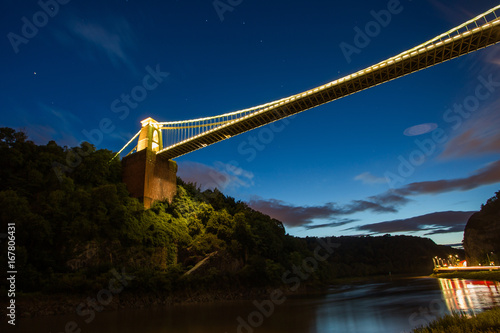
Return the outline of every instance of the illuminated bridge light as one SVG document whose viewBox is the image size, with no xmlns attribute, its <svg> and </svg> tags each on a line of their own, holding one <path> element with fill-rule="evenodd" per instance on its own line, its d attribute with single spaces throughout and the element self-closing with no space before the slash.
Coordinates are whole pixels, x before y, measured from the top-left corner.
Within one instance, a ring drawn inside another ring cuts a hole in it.
<svg viewBox="0 0 500 333">
<path fill-rule="evenodd" d="M 150 126 L 165 131 L 163 137 L 168 142 L 174 141 L 170 146 L 158 151 L 169 158 L 175 158 L 201 147 L 191 141 L 195 140 L 201 140 L 206 136 L 207 142 L 200 146 L 203 147 L 291 115 L 296 114 L 317 106 L 414 72 L 497 43 L 500 41 L 500 20 L 497 15 L 500 4 L 486 12 L 428 41 L 362 70 L 356 72 L 315 88 L 271 102 L 237 111 L 227 113 L 217 116 L 181 121 L 158 123 L 149 118 L 143 121 L 142 127 Z M 286 111 L 279 115 L 268 116 L 267 114 L 287 103 Z M 415 59 L 419 66 L 397 66 L 398 63 L 407 62 L 408 58 Z M 383 67 L 392 70 L 385 72 L 379 71 L 380 75 L 373 75 L 372 72 Z M 321 98 L 311 98 L 313 94 L 321 90 L 326 92 L 321 94 Z M 229 136 L 219 131 L 227 129 L 233 134 Z M 120 151 L 120 153 L 131 143 L 133 139 Z M 487 16 L 493 20 L 488 23 Z M 467 47 L 463 47 L 463 43 L 467 43 Z M 362 80 L 364 76 L 370 80 Z M 350 87 L 344 87 L 348 82 Z M 456 43 L 462 41 L 462 44 Z"/>
</svg>

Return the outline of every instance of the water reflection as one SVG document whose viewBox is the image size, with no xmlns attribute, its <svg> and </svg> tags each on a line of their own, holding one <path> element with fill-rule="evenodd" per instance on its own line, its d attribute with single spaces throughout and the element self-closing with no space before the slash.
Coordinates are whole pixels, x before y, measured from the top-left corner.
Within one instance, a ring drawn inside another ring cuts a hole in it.
<svg viewBox="0 0 500 333">
<path fill-rule="evenodd" d="M 324 294 L 303 296 L 288 296 L 286 302 L 272 308 L 260 301 L 258 307 L 251 300 L 244 301 L 208 303 L 193 305 L 183 305 L 150 309 L 97 313 L 94 321 L 89 324 L 74 313 L 69 315 L 29 319 L 20 319 L 15 333 L 40 332 L 64 332 L 68 322 L 75 322 L 82 333 L 223 333 L 301 333 L 364 332 L 368 333 L 407 332 L 412 328 L 426 324 L 437 317 L 452 311 L 465 311 L 472 314 L 478 313 L 490 307 L 500 305 L 500 284 L 496 282 L 450 279 L 414 278 L 390 281 L 349 284 L 333 287 Z M 4 331 L 0 322 L 0 332 Z"/>
<path fill-rule="evenodd" d="M 464 280 L 458 279 L 438 279 L 443 295 L 444 300 L 448 310 L 451 312 L 464 312 L 470 314 L 476 314 L 487 308 L 500 305 L 500 283 L 496 281 Z"/>
</svg>

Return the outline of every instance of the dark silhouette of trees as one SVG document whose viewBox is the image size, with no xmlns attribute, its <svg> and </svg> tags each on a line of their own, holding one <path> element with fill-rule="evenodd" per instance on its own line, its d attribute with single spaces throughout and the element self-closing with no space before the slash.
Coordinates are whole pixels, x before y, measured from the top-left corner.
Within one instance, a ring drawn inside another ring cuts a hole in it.
<svg viewBox="0 0 500 333">
<path fill-rule="evenodd" d="M 470 217 L 464 231 L 464 239 L 463 243 L 466 254 L 467 261 L 469 265 L 489 265 L 493 261 L 496 265 L 500 264 L 498 259 L 500 254 L 500 190 L 494 196 L 487 200 L 485 204 L 481 205 L 481 210 Z"/>
<path fill-rule="evenodd" d="M 136 276 L 129 289 L 135 289 L 166 292 L 180 290 L 247 288 L 282 284 L 283 272 L 302 265 L 304 259 L 312 257 L 319 240 L 313 237 L 299 238 L 287 235 L 282 223 L 250 208 L 245 203 L 226 196 L 217 189 L 202 191 L 196 185 L 178 180 L 178 191 L 172 203 L 158 202 L 146 211 L 138 200 L 130 197 L 125 185 L 121 181 L 121 162 L 117 159 L 111 161 L 114 152 L 104 149 L 98 150 L 91 144 L 84 142 L 78 147 L 61 147 L 52 141 L 45 145 L 36 145 L 28 139 L 26 134 L 9 128 L 0 128 L 0 220 L 2 230 L 6 230 L 7 223 L 16 223 L 16 269 L 24 273 L 18 275 L 19 291 L 76 292 L 105 287 L 111 277 L 110 269 L 123 267 Z M 433 255 L 446 256 L 449 248 L 440 247 L 427 239 L 403 236 L 386 237 L 338 237 L 333 240 L 342 245 L 309 276 L 307 283 L 327 283 L 336 277 L 364 276 L 393 273 L 413 273 L 431 270 Z M 486 204 L 484 210 L 499 203 L 498 196 Z M 2 247 L 0 254 L 5 259 L 7 247 Z"/>
</svg>

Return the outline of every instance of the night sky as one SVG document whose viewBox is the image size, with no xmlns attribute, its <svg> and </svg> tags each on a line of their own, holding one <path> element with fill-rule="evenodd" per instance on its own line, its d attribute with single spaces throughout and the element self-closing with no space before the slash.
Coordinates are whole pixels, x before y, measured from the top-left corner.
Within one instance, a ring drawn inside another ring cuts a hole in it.
<svg viewBox="0 0 500 333">
<path fill-rule="evenodd" d="M 54 139 L 60 145 L 75 146 L 86 140 L 98 147 L 118 151 L 140 128 L 140 121 L 149 116 L 161 122 L 211 116 L 238 110 L 279 99 L 323 84 L 349 74 L 415 46 L 497 5 L 498 1 L 476 0 L 407 0 L 373 1 L 279 0 L 155 1 L 3 0 L 1 7 L 0 100 L 2 109 L 0 125 L 25 130 L 31 139 L 40 145 Z M 281 220 L 291 235 L 302 236 L 408 234 L 429 237 L 442 245 L 462 242 L 464 226 L 469 216 L 500 189 L 500 49 L 497 45 L 344 98 L 281 121 L 273 127 L 263 127 L 178 158 L 179 176 L 188 181 L 195 181 L 204 188 L 216 186 L 225 193 Z M 357 33 L 376 22 L 377 30 L 353 52 L 345 52 L 347 45 L 355 47 Z"/>
</svg>

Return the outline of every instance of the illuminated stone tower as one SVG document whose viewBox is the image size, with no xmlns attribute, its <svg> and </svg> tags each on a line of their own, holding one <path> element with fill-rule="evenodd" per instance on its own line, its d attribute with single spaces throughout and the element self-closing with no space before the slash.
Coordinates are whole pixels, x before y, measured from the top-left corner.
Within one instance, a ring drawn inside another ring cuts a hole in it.
<svg viewBox="0 0 500 333">
<path fill-rule="evenodd" d="M 163 148 L 162 139 L 162 133 L 157 121 L 151 118 L 141 121 L 142 126 L 136 152 L 125 157 L 122 160 L 123 171 L 122 176 L 123 180 L 132 196 L 138 198 L 143 201 L 145 208 L 150 208 L 154 201 L 161 201 L 166 199 L 171 202 L 176 193 L 176 181 L 177 163 L 162 156 L 156 153 Z"/>
</svg>

